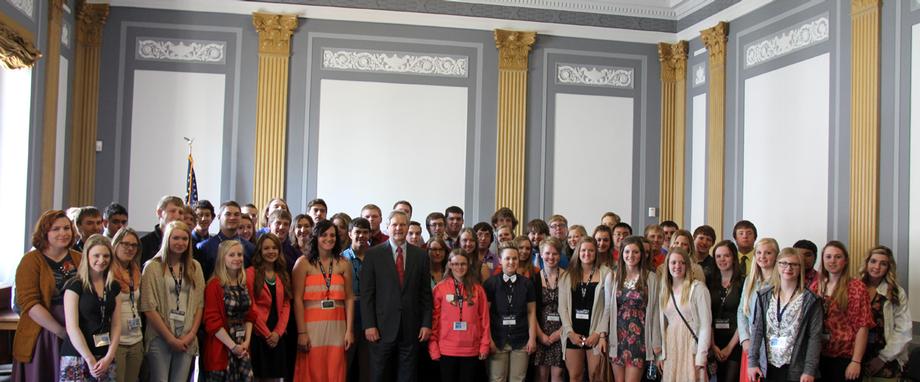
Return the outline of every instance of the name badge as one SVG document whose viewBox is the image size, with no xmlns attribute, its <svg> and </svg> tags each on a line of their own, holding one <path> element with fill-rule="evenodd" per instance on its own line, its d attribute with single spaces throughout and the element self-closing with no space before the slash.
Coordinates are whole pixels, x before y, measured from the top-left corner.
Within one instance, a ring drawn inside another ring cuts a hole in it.
<svg viewBox="0 0 920 382">
<path fill-rule="evenodd" d="M 716 319 L 715 322 L 715 328 L 725 330 L 730 329 L 730 324 L 729 319 Z"/>
<path fill-rule="evenodd" d="M 175 321 L 184 322 L 185 318 L 185 312 L 180 310 L 171 310 L 169 314 L 169 316 L 170 320 Z"/>
<path fill-rule="evenodd" d="M 141 327 L 141 319 L 139 318 L 133 318 L 128 320 L 127 324 L 129 332 L 133 332 L 140 329 Z"/>
<path fill-rule="evenodd" d="M 590 318 L 590 313 L 588 309 L 577 309 L 575 313 L 575 319 L 580 320 L 589 320 Z"/>
<path fill-rule="evenodd" d="M 448 303 L 452 303 L 453 302 L 455 298 L 454 294 L 449 294 L 445 295 L 445 298 Z"/>
<path fill-rule="evenodd" d="M 546 321 L 549 322 L 558 322 L 560 321 L 560 317 L 559 314 L 548 314 L 546 317 Z"/>
<path fill-rule="evenodd" d="M 334 300 L 322 300 L 321 303 L 321 308 L 325 310 L 335 309 L 335 304 Z"/>
<path fill-rule="evenodd" d="M 516 325 L 516 317 L 513 315 L 509 315 L 507 316 L 503 316 L 502 321 L 502 325 L 505 326 L 511 326 Z"/>
<path fill-rule="evenodd" d="M 787 336 L 782 336 L 780 337 L 776 337 L 770 338 L 770 348 L 778 350 L 785 349 L 789 348 L 791 337 Z"/>
<path fill-rule="evenodd" d="M 231 334 L 234 339 L 239 341 L 243 339 L 245 336 L 245 329 L 241 328 L 233 328 L 235 329 L 231 329 Z"/>
<path fill-rule="evenodd" d="M 467 329 L 467 322 L 459 321 L 455 322 L 453 322 L 453 330 L 456 331 L 466 331 Z"/>
<path fill-rule="evenodd" d="M 97 334 L 93 335 L 93 341 L 95 346 L 98 347 L 106 346 L 110 345 L 111 341 L 110 340 L 109 333 L 107 332 L 105 333 Z"/>
</svg>

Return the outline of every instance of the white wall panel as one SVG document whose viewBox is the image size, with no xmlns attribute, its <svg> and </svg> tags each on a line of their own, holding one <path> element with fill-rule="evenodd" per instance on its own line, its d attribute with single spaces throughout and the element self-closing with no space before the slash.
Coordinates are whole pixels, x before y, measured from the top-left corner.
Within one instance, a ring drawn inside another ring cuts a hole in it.
<svg viewBox="0 0 920 382">
<path fill-rule="evenodd" d="M 565 215 L 570 225 L 581 224 L 590 230 L 600 222 L 601 215 L 606 211 L 614 211 L 626 222 L 632 222 L 632 212 L 633 102 L 632 98 L 558 93 L 556 97 L 555 116 L 552 213 Z"/>
<path fill-rule="evenodd" d="M 217 74 L 137 70 L 134 74 L 134 84 L 131 129 L 129 199 L 132 226 L 142 230 L 150 230 L 157 221 L 154 212 L 158 200 L 165 195 L 174 195 L 184 199 L 186 178 L 188 147 L 183 137 L 194 138 L 193 152 L 199 195 L 199 199 L 207 199 L 217 206 L 221 201 L 220 196 L 223 149 L 225 75 Z"/>
<path fill-rule="evenodd" d="M 66 151 L 65 147 L 66 143 L 66 128 L 68 97 L 68 68 L 69 62 L 66 57 L 60 56 L 59 80 L 57 118 L 55 148 L 55 161 L 54 170 L 55 177 L 53 191 L 53 208 L 58 209 L 63 209 L 63 191 L 64 181 L 65 163 Z"/>
<path fill-rule="evenodd" d="M 333 80 L 324 79 L 321 84 L 317 163 L 317 196 L 329 203 L 330 213 L 346 212 L 355 218 L 364 204 L 373 203 L 381 207 L 385 218 L 395 201 L 405 199 L 413 203 L 414 213 L 413 220 L 423 222 L 428 212 L 441 211 L 452 204 L 464 207 L 465 194 L 467 133 L 467 87 L 458 87 Z"/>
<path fill-rule="evenodd" d="M 705 219 L 705 199 L 707 144 L 707 94 L 703 93 L 692 98 L 692 150 L 691 169 L 692 173 L 691 180 L 691 195 L 689 207 L 690 209 L 690 224 L 687 228 L 692 231 L 696 227 L 706 224 Z"/>
<path fill-rule="evenodd" d="M 909 220 L 909 251 L 911 263 L 908 272 L 909 285 L 908 293 L 911 297 L 910 301 L 912 317 L 916 320 L 920 317 L 920 267 L 913 263 L 920 255 L 920 23 L 912 26 L 911 68 L 910 127 L 910 141 Z"/>
<path fill-rule="evenodd" d="M 743 218 L 750 220 L 758 227 L 759 237 L 776 237 L 781 247 L 790 246 L 798 239 L 807 238 L 817 243 L 826 243 L 828 226 L 829 128 L 829 53 L 746 79 L 744 93 L 744 115 Z"/>
<path fill-rule="evenodd" d="M 24 249 L 22 245 L 27 232 L 31 232 L 32 227 L 26 227 L 26 208 L 29 161 L 30 102 L 31 98 L 32 68 L 11 70 L 0 64 L 0 186 L 0 210 L 8 217 L 0 220 L 0 242 L 8 244 L 6 256 L 0 256 L 0 285 L 7 286 L 12 285 L 16 269 Z"/>
</svg>

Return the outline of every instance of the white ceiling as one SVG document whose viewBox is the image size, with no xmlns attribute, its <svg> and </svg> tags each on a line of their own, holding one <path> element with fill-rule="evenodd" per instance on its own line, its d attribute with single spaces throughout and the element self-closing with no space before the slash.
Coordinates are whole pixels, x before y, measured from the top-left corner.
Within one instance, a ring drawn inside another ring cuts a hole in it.
<svg viewBox="0 0 920 382">
<path fill-rule="evenodd" d="M 533 8 L 570 11 L 603 14 L 678 20 L 692 13 L 713 2 L 713 0 L 448 0 L 446 1 Z"/>
</svg>

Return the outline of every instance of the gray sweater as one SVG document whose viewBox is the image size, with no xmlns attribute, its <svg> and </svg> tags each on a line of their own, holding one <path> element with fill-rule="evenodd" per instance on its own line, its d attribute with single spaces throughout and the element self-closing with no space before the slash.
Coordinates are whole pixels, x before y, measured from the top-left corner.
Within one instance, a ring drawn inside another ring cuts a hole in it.
<svg viewBox="0 0 920 382">
<path fill-rule="evenodd" d="M 819 378 L 818 364 L 822 347 L 823 315 L 823 307 L 816 295 L 806 288 L 803 297 L 803 312 L 799 329 L 789 366 L 787 379 L 791 381 L 798 381 L 803 373 Z M 757 298 L 754 313 L 754 320 L 751 329 L 751 344 L 748 356 L 748 364 L 752 366 L 757 365 L 766 377 L 768 363 L 766 351 L 766 311 L 773 296 L 773 286 L 768 286 L 757 292 Z"/>
</svg>

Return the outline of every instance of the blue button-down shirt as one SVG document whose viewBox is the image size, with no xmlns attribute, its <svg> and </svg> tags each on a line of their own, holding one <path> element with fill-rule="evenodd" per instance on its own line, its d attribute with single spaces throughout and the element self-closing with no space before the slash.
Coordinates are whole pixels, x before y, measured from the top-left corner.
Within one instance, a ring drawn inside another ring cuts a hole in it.
<svg viewBox="0 0 920 382">
<path fill-rule="evenodd" d="M 244 249 L 244 267 L 250 267 L 252 255 L 255 249 L 255 245 L 246 240 L 242 240 L 239 236 L 228 237 L 221 233 L 217 234 L 197 244 L 196 248 L 200 257 L 198 259 L 201 264 L 205 280 L 208 280 L 213 273 L 218 252 L 218 249 L 221 243 L 226 240 L 235 240 L 240 242 Z"/>
</svg>

